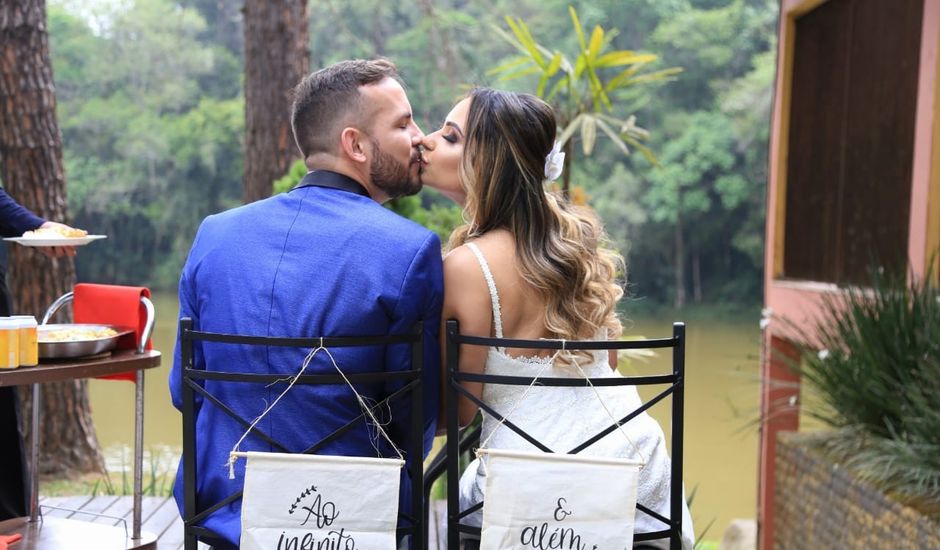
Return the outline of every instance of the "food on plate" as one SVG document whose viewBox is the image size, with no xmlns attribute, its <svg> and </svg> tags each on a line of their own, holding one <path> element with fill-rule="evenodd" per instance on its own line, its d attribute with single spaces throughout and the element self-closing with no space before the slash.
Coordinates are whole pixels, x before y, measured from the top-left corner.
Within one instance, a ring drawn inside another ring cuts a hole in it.
<svg viewBox="0 0 940 550">
<path fill-rule="evenodd" d="M 23 235 L 24 238 L 58 238 L 62 237 L 71 238 L 79 238 L 87 235 L 87 231 L 66 226 L 61 226 L 55 225 L 30 231 L 26 231 Z"/>
<path fill-rule="evenodd" d="M 119 333 L 113 329 L 105 327 L 91 328 L 81 327 L 83 328 L 73 328 L 49 330 L 39 330 L 38 341 L 42 343 L 49 342 L 60 342 L 81 341 L 108 338 L 115 336 Z"/>
</svg>

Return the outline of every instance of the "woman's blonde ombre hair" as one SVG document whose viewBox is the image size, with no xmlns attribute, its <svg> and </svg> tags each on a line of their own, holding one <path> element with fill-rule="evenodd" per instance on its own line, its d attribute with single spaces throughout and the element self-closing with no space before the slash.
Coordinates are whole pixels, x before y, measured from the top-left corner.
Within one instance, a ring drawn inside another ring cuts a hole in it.
<svg viewBox="0 0 940 550">
<path fill-rule="evenodd" d="M 600 222 L 591 209 L 574 205 L 544 189 L 544 164 L 556 138 L 556 122 L 552 108 L 542 100 L 532 95 L 478 88 L 469 93 L 471 99 L 465 131 L 465 145 L 458 176 L 468 192 L 464 215 L 468 223 L 454 230 L 447 247 L 452 249 L 491 230 L 506 229 L 514 239 L 522 277 L 539 294 L 546 306 L 545 325 L 552 337 L 570 340 L 594 339 L 601 328 L 606 328 L 607 338 L 620 337 L 622 327 L 614 308 L 624 292 L 617 282 L 618 268 L 623 269 L 623 257 L 606 247 L 607 238 Z"/>
</svg>

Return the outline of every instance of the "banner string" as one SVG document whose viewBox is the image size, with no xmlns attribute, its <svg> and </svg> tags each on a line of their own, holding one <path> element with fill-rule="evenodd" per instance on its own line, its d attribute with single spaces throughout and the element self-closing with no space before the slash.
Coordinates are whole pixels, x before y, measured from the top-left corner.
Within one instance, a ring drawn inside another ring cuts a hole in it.
<svg viewBox="0 0 940 550">
<path fill-rule="evenodd" d="M 229 470 L 229 479 L 235 479 L 234 467 L 239 455 L 239 446 L 263 417 L 267 415 L 292 388 L 319 351 L 324 351 L 330 359 L 333 366 L 353 392 L 366 415 L 373 421 L 378 431 L 389 443 L 398 455 L 399 459 L 404 460 L 403 453 L 387 434 L 378 420 L 373 414 L 371 408 L 367 406 L 363 398 L 338 366 L 332 354 L 323 344 L 323 337 L 320 337 L 320 345 L 308 353 L 299 372 L 292 377 L 288 386 L 250 425 L 247 431 L 240 437 L 231 450 L 226 464 Z"/>
</svg>

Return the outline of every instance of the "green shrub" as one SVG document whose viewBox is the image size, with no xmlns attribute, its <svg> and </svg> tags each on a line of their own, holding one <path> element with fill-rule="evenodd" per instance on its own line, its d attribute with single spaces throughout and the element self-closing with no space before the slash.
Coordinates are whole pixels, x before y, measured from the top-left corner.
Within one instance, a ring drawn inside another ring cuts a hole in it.
<svg viewBox="0 0 940 550">
<path fill-rule="evenodd" d="M 823 319 L 811 334 L 804 333 L 799 370 L 813 396 L 806 411 L 837 430 L 819 445 L 826 453 L 861 478 L 903 502 L 917 507 L 940 520 L 940 296 L 930 274 L 922 281 L 908 281 L 905 277 L 875 273 L 870 288 L 852 287 L 824 300 Z"/>
</svg>

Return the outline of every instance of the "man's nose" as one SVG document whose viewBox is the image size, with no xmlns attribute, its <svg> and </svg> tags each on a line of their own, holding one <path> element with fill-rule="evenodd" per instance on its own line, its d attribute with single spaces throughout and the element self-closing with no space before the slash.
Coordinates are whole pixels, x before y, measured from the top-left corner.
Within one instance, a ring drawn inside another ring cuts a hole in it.
<svg viewBox="0 0 940 550">
<path fill-rule="evenodd" d="M 424 147 L 425 150 L 429 151 L 433 151 L 436 147 L 436 141 L 431 137 L 433 136 L 429 135 L 424 137 L 420 140 L 419 144 Z"/>
<path fill-rule="evenodd" d="M 424 138 L 425 134 L 417 124 L 417 123 L 413 121 L 412 123 L 413 129 L 413 135 L 419 140 Z"/>
</svg>

